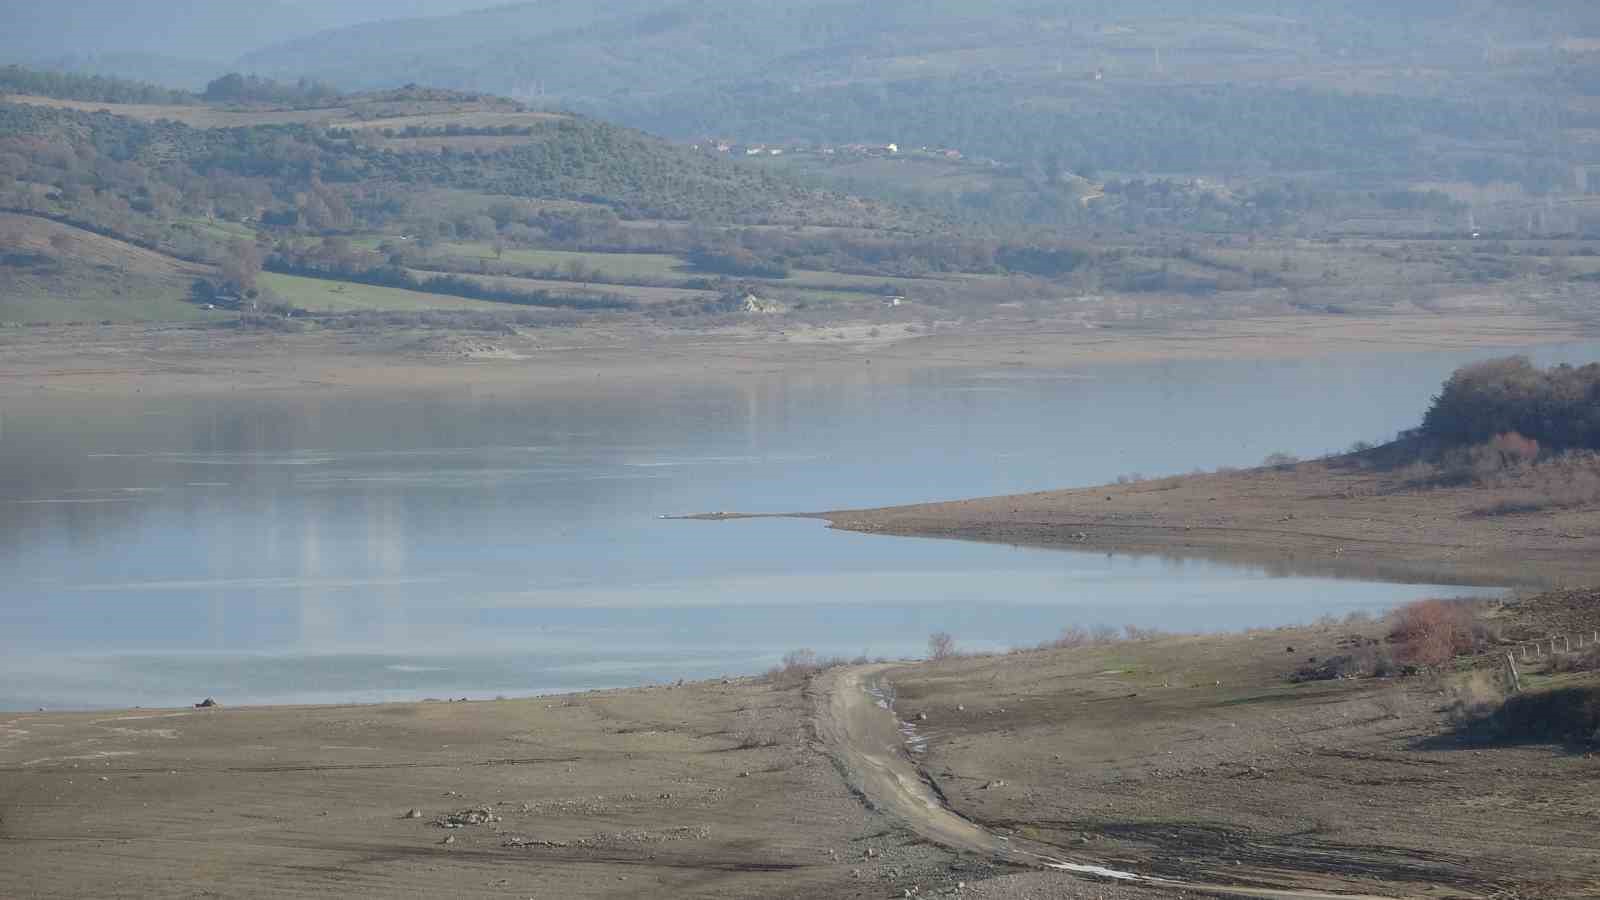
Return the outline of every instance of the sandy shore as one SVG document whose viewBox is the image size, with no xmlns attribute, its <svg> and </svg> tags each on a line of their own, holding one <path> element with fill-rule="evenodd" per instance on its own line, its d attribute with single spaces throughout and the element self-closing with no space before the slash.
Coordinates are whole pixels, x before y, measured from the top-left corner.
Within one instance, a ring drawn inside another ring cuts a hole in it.
<svg viewBox="0 0 1600 900">
<path fill-rule="evenodd" d="M 64 394 L 178 395 L 260 390 L 476 386 L 543 388 L 608 381 L 723 379 L 781 372 L 833 372 L 866 365 L 889 371 L 936 368 L 1043 368 L 1180 359 L 1297 358 L 1351 352 L 1408 352 L 1471 348 L 1516 348 L 1583 339 L 1591 334 L 1574 322 L 1520 315 L 1399 314 L 1379 317 L 1308 315 L 1206 320 L 1161 328 L 1086 329 L 1080 324 L 1035 319 L 796 327 L 761 324 L 716 329 L 676 330 L 628 322 L 528 329 L 502 334 L 413 331 L 270 333 L 178 326 L 89 326 L 0 330 L 0 399 L 40 398 Z"/>
</svg>

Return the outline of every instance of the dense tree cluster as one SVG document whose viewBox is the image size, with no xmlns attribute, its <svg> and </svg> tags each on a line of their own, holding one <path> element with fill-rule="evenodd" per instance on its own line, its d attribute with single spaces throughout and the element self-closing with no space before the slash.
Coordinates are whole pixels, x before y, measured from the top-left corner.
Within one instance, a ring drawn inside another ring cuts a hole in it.
<svg viewBox="0 0 1600 900">
<path fill-rule="evenodd" d="M 174 218 L 248 221 L 286 232 L 315 235 L 384 226 L 409 208 L 407 197 L 419 188 L 457 188 L 508 197 L 477 222 L 434 223 L 437 237 L 560 241 L 615 228 L 617 216 L 710 221 L 807 221 L 858 224 L 863 208 L 833 194 L 803 187 L 791 180 L 704 157 L 627 130 L 581 119 L 553 120 L 515 147 L 477 152 L 398 152 L 301 124 L 201 130 L 170 121 L 147 122 L 106 114 L 0 102 L 0 205 L 68 218 L 188 256 L 207 256 L 202 232 L 172 226 Z M 576 200 L 590 205 L 581 211 L 553 211 L 515 198 Z"/>
<path fill-rule="evenodd" d="M 1600 363 L 1577 367 L 1562 365 L 1542 370 L 1521 356 L 1494 360 L 1463 367 L 1451 376 L 1427 413 L 1422 430 L 1425 436 L 1453 445 L 1476 445 L 1502 434 L 1519 434 L 1549 449 L 1600 449 Z"/>
<path fill-rule="evenodd" d="M 303 78 L 293 83 L 285 83 L 254 75 L 245 76 L 239 73 L 229 73 L 208 83 L 201 96 L 205 101 L 215 103 L 248 103 L 302 106 L 327 105 L 340 99 L 340 92 L 325 83 Z"/>
<path fill-rule="evenodd" d="M 818 143 L 916 141 L 1017 163 L 1062 158 L 1072 167 L 1114 171 L 1254 173 L 1342 169 L 1410 176 L 1516 181 L 1543 191 L 1567 177 L 1553 148 L 1524 146 L 1530 134 L 1545 133 L 1554 110 L 1537 104 L 1470 103 L 1433 99 L 1221 84 L 1203 86 L 1076 83 L 1021 83 L 962 78 L 834 85 L 798 93 L 787 83 L 764 83 L 651 97 L 634 108 L 612 111 L 613 100 L 592 107 L 655 132 L 685 136 L 718 133 L 779 136 L 786 140 Z M 1455 141 L 1501 141 L 1512 152 L 1425 153 L 1429 135 L 1448 135 Z"/>
<path fill-rule="evenodd" d="M 0 94 L 10 93 L 94 102 L 169 105 L 182 105 L 199 103 L 197 95 L 141 82 L 105 76 L 34 70 L 15 65 L 0 66 Z"/>
</svg>

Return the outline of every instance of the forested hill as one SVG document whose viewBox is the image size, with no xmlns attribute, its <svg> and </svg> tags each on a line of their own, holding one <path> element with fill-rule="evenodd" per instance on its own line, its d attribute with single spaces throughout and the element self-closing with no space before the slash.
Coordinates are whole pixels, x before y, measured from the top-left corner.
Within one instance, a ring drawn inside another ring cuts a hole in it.
<svg viewBox="0 0 1600 900">
<path fill-rule="evenodd" d="M 408 115 L 408 103 L 383 103 L 390 118 L 338 118 L 339 110 L 317 110 L 318 121 L 296 122 L 296 111 L 248 113 L 269 122 L 242 127 L 194 127 L 172 119 L 236 121 L 236 114 L 204 108 L 140 109 L 145 118 L 34 104 L 0 103 L 0 195 L 10 207 L 31 205 L 139 232 L 183 211 L 226 210 L 230 215 L 286 220 L 312 213 L 321 229 L 379 224 L 385 217 L 400 215 L 419 191 L 442 190 L 538 201 L 563 201 L 605 210 L 621 218 L 805 224 L 863 224 L 904 218 L 896 210 L 801 186 L 782 176 L 707 157 L 628 129 L 580 117 L 482 111 L 481 104 L 460 115 L 439 112 L 440 102 L 419 102 L 426 114 Z"/>
<path fill-rule="evenodd" d="M 62 99 L 133 104 L 191 104 L 200 101 L 197 96 L 189 92 L 161 87 L 150 83 L 112 77 L 64 72 L 35 70 L 16 65 L 0 66 L 0 95 L 9 94 L 35 95 Z"/>
<path fill-rule="evenodd" d="M 946 146 L 1008 162 L 1035 162 L 1054 154 L 1072 165 L 1128 172 L 1249 173 L 1338 169 L 1436 178 L 1491 177 L 1539 185 L 1567 163 L 1571 148 L 1552 146 L 1563 128 L 1586 128 L 1584 96 L 1600 90 L 1600 7 L 1578 0 L 1489 0 L 1479 3 L 1280 0 L 1128 0 L 1116 3 L 1021 0 L 788 0 L 776 3 L 539 0 L 448 17 L 365 24 L 277 45 L 247 56 L 245 64 L 260 71 L 321 78 L 342 86 L 374 86 L 417 78 L 448 86 L 536 97 L 671 137 L 759 141 L 871 142 Z"/>
</svg>

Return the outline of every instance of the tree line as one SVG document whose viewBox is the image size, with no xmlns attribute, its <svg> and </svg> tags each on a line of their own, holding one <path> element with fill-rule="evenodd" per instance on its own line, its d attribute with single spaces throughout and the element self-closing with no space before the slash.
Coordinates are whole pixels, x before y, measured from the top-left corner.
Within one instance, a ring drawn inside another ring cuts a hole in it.
<svg viewBox="0 0 1600 900">
<path fill-rule="evenodd" d="M 1449 445 L 1463 446 L 1483 443 L 1501 435 L 1516 434 L 1550 450 L 1600 449 L 1600 363 L 1581 366 L 1559 365 L 1544 370 L 1537 367 L 1527 357 L 1517 356 L 1468 365 L 1456 371 L 1433 401 L 1421 428 L 1423 435 Z"/>
</svg>

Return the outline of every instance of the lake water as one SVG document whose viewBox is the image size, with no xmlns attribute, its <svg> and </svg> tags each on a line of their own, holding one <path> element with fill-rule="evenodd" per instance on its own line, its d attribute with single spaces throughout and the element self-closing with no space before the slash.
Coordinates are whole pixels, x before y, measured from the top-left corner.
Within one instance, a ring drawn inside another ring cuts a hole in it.
<svg viewBox="0 0 1600 900">
<path fill-rule="evenodd" d="M 0 406 L 0 709 L 178 705 L 211 696 L 226 704 L 510 696 L 760 671 L 797 646 L 827 654 L 920 655 L 930 631 L 949 630 L 969 650 L 1033 644 L 1079 622 L 1205 630 L 1309 621 L 1329 612 L 1375 611 L 1447 588 L 1294 577 L 1226 565 L 831 532 L 815 521 L 679 522 L 657 516 L 713 510 L 792 511 L 880 505 L 1101 483 L 1135 472 L 1154 475 L 1257 462 L 1272 451 L 1315 455 L 1412 426 L 1443 378 L 1464 360 L 1493 354 L 1436 353 L 1267 362 L 1192 362 L 1047 371 L 826 372 L 704 383 L 615 385 L 577 391 L 327 392 L 186 400 L 53 399 Z M 1600 359 L 1594 344 L 1537 351 L 1540 362 Z"/>
</svg>

